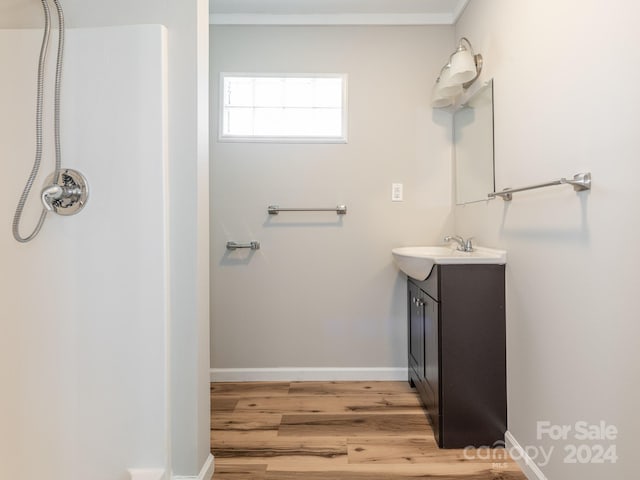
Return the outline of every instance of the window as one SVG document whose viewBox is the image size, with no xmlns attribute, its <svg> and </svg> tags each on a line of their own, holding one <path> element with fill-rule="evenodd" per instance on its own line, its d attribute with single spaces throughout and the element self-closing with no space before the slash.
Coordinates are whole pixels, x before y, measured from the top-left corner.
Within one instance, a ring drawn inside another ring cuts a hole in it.
<svg viewBox="0 0 640 480">
<path fill-rule="evenodd" d="M 346 143 L 346 75 L 251 75 L 222 73 L 221 78 L 221 103 L 220 140 L 245 142 Z"/>
</svg>

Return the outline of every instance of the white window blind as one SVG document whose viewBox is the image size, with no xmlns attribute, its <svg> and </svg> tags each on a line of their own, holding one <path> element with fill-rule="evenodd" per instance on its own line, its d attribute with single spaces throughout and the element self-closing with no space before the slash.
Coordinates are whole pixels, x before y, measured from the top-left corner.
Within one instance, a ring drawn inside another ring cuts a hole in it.
<svg viewBox="0 0 640 480">
<path fill-rule="evenodd" d="M 346 75 L 309 75 L 305 76 L 283 75 L 257 75 L 221 74 L 221 107 L 220 140 L 233 141 L 304 142 L 346 142 Z"/>
</svg>

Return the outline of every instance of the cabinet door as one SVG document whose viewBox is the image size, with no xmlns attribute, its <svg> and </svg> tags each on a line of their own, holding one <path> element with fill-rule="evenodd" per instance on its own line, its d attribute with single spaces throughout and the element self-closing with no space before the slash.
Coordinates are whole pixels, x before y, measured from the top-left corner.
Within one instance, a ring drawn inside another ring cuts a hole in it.
<svg viewBox="0 0 640 480">
<path fill-rule="evenodd" d="M 409 299 L 409 326 L 409 367 L 413 369 L 419 380 L 425 379 L 424 350 L 425 331 L 424 328 L 424 305 L 423 296 L 421 290 L 412 283 L 409 283 Z"/>
<path fill-rule="evenodd" d="M 437 437 L 440 411 L 439 399 L 440 381 L 439 347 L 440 343 L 439 338 L 439 306 L 437 302 L 425 294 L 423 299 L 424 303 L 425 353 L 425 376 L 426 382 L 430 391 L 428 401 L 426 407 L 428 411 Z"/>
</svg>

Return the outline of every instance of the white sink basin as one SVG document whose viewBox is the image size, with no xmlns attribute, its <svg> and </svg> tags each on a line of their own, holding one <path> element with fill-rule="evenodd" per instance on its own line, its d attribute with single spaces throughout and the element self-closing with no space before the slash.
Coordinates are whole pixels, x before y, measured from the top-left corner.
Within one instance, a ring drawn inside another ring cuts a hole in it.
<svg viewBox="0 0 640 480">
<path fill-rule="evenodd" d="M 479 247 L 474 247 L 474 252 L 466 252 L 458 251 L 455 247 L 443 246 L 417 246 L 415 247 L 401 247 L 392 249 L 392 253 L 396 264 L 404 273 L 413 278 L 421 281 L 427 278 L 435 264 L 506 264 L 506 251 Z"/>
</svg>

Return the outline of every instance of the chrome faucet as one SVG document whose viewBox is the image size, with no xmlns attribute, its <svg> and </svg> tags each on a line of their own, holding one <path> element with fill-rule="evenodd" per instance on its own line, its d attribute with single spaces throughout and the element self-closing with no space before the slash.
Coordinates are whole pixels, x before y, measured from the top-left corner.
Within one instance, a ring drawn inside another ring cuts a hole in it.
<svg viewBox="0 0 640 480">
<path fill-rule="evenodd" d="M 448 235 L 444 237 L 444 242 L 449 242 L 454 241 L 458 244 L 457 251 L 470 252 L 474 250 L 472 242 L 473 237 L 469 237 L 466 241 L 462 236 L 452 236 Z"/>
</svg>

